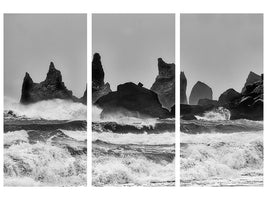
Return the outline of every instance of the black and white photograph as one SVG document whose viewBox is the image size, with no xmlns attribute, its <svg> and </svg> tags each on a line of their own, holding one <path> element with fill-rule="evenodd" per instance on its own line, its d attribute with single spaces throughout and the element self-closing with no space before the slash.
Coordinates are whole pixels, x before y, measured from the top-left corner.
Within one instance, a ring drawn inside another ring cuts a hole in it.
<svg viewBox="0 0 267 200">
<path fill-rule="evenodd" d="M 175 14 L 92 14 L 92 186 L 175 186 Z"/>
<path fill-rule="evenodd" d="M 3 136 L 4 154 L 3 158 L 4 186 L 87 186 L 87 90 L 86 86 L 87 80 L 87 14 L 4 14 L 4 132 Z"/>
<path fill-rule="evenodd" d="M 263 51 L 263 14 L 180 14 L 180 127 L 180 186 L 211 186 L 215 187 L 226 186 L 263 186 L 263 146 Z"/>
</svg>

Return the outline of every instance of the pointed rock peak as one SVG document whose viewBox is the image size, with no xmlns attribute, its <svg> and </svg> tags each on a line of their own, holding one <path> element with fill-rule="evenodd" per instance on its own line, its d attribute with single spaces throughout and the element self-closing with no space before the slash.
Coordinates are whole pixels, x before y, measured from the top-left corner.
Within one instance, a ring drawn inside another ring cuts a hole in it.
<svg viewBox="0 0 267 200">
<path fill-rule="evenodd" d="M 55 67 L 53 62 L 50 62 L 49 69 L 50 70 L 55 70 Z"/>
<path fill-rule="evenodd" d="M 93 57 L 93 63 L 97 63 L 101 62 L 101 57 L 99 53 L 95 53 Z"/>
<path fill-rule="evenodd" d="M 33 83 L 33 81 L 31 77 L 28 72 L 25 73 L 24 82 L 29 82 Z"/>
<path fill-rule="evenodd" d="M 53 84 L 51 83 L 61 82 L 62 80 L 62 76 L 60 71 L 56 69 L 54 64 L 55 63 L 51 62 L 50 61 L 49 70 L 47 74 L 46 80 L 45 81 L 50 83 Z"/>
<path fill-rule="evenodd" d="M 185 80 L 186 77 L 184 72 L 182 70 L 180 73 L 180 78 L 184 78 Z"/>
<path fill-rule="evenodd" d="M 30 77 L 31 78 L 28 72 L 26 72 L 25 75 L 25 77 Z"/>
<path fill-rule="evenodd" d="M 249 76 L 260 76 L 252 71 L 250 71 Z"/>
<path fill-rule="evenodd" d="M 261 78 L 261 76 L 251 71 L 250 72 L 247 78 L 246 82 L 250 82 L 255 81 L 253 82 L 260 80 Z"/>
<path fill-rule="evenodd" d="M 163 60 L 162 58 L 158 58 L 158 65 L 161 65 L 166 64 Z"/>
<path fill-rule="evenodd" d="M 262 80 L 262 77 L 259 75 L 251 71 L 250 72 L 246 80 L 244 87 L 243 87 L 241 92 L 244 92 L 246 90 L 246 86 L 247 86 L 254 83 L 255 82 Z"/>
</svg>

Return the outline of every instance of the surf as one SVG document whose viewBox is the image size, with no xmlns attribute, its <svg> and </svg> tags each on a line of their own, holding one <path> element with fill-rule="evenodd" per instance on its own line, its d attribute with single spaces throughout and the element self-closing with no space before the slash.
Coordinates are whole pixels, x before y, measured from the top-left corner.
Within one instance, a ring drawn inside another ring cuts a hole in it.
<svg viewBox="0 0 267 200">
<path fill-rule="evenodd" d="M 85 104 L 70 101 L 68 100 L 57 99 L 49 100 L 44 100 L 39 102 L 26 105 L 21 104 L 11 98 L 5 97 L 4 108 L 4 112 L 5 118 L 31 119 L 35 119 L 56 120 L 86 120 L 87 116 L 87 108 Z"/>
</svg>

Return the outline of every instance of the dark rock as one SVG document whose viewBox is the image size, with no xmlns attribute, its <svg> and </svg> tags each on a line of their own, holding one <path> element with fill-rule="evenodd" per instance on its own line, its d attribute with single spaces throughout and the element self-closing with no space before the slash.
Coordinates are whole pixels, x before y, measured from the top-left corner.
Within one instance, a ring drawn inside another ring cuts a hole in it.
<svg viewBox="0 0 267 200">
<path fill-rule="evenodd" d="M 104 83 L 104 72 L 101 61 L 101 57 L 100 54 L 96 53 L 95 53 L 93 57 L 92 66 L 92 103 L 94 103 L 101 97 L 107 94 L 111 91 L 109 83 Z"/>
<path fill-rule="evenodd" d="M 220 105 L 224 105 L 227 104 L 232 103 L 236 100 L 240 99 L 241 95 L 241 94 L 236 91 L 235 90 L 231 88 L 232 89 L 229 89 L 222 93 L 219 98 L 218 102 Z"/>
<path fill-rule="evenodd" d="M 138 84 L 139 87 L 143 87 L 143 85 L 140 81 Z"/>
<path fill-rule="evenodd" d="M 186 116 L 196 115 L 200 115 L 200 116 L 204 114 L 207 111 L 209 111 L 215 108 L 217 106 L 212 105 L 208 105 L 204 106 L 200 105 L 192 105 L 180 104 L 180 112 L 181 118 L 187 118 Z"/>
<path fill-rule="evenodd" d="M 150 117 L 157 118 L 166 118 L 171 117 L 170 112 L 166 109 L 162 108 L 158 98 L 158 95 L 154 92 L 150 90 L 143 87 L 140 87 L 133 83 L 129 82 L 124 84 L 119 85 L 116 92 L 111 92 L 104 96 L 103 96 L 94 103 L 98 106 L 103 109 L 101 115 L 102 117 L 115 116 L 126 116 L 142 118 Z"/>
<path fill-rule="evenodd" d="M 186 92 L 187 84 L 187 80 L 185 75 L 184 72 L 181 72 L 180 75 L 180 103 L 183 104 L 188 104 Z"/>
<path fill-rule="evenodd" d="M 262 80 L 262 77 L 259 75 L 258 75 L 255 73 L 251 71 L 248 76 L 245 83 L 244 87 L 242 89 L 242 94 L 246 88 L 247 85 L 250 85 L 258 81 Z"/>
<path fill-rule="evenodd" d="M 230 120 L 240 119 L 259 120 L 263 120 L 263 91 L 264 93 L 263 86 L 263 77 L 261 79 L 247 85 L 241 94 L 237 92 L 233 89 L 227 89 L 224 93 L 220 95 L 217 105 L 215 101 L 209 100 L 203 99 L 205 100 L 199 100 L 199 105 L 187 105 L 181 104 L 180 107 L 181 119 L 188 120 L 193 120 L 195 115 L 201 116 L 206 112 L 215 109 L 219 107 L 223 107 L 229 110 L 231 114 Z"/>
<path fill-rule="evenodd" d="M 212 100 L 212 90 L 209 86 L 202 82 L 198 81 L 193 87 L 189 98 L 189 104 L 192 105 L 197 105 L 199 100 L 202 99 L 208 99 Z"/>
<path fill-rule="evenodd" d="M 87 86 L 86 89 L 83 95 L 80 99 L 80 103 L 81 102 L 86 105 L 87 105 Z"/>
<path fill-rule="evenodd" d="M 218 105 L 218 101 L 209 99 L 201 99 L 198 101 L 198 105 L 205 106 L 211 105 L 216 106 Z"/>
<path fill-rule="evenodd" d="M 171 117 L 173 117 L 174 119 L 175 115 L 175 106 L 174 104 L 171 108 L 171 112 L 169 113 L 171 113 Z"/>
<path fill-rule="evenodd" d="M 231 111 L 231 119 L 240 119 L 259 120 L 263 120 L 263 79 L 259 80 L 261 81 L 257 81 L 246 86 L 244 90 L 243 90 L 241 94 L 234 92 L 230 95 L 227 96 L 232 96 L 232 98 L 225 102 L 223 106 Z"/>
<path fill-rule="evenodd" d="M 39 83 L 34 83 L 32 79 L 28 73 L 26 72 L 23 83 L 22 88 L 22 92 L 20 102 L 23 104 L 28 104 L 33 103 L 44 100 L 57 99 L 62 99 L 71 100 L 75 102 L 80 102 L 80 100 L 76 97 L 72 95 L 72 91 L 68 90 L 65 85 L 62 81 L 62 76 L 60 71 L 56 69 L 53 62 L 51 62 L 49 68 L 46 78 L 43 82 Z"/>
<path fill-rule="evenodd" d="M 160 103 L 161 101 L 162 106 L 170 110 L 173 105 L 175 104 L 175 64 L 172 63 L 172 64 L 165 63 L 160 57 L 158 60 L 158 67 L 159 75 L 157 76 L 155 81 L 151 88 L 151 90 L 157 93 L 159 98 Z"/>
<path fill-rule="evenodd" d="M 181 119 L 186 120 L 197 120 L 197 118 L 193 115 L 187 114 L 189 115 L 185 115 L 181 116 Z"/>
</svg>

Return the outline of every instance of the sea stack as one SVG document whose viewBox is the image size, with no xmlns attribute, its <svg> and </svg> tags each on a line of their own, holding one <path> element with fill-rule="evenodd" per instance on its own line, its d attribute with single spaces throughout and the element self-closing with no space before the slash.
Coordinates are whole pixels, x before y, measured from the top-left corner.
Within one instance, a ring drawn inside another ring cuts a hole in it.
<svg viewBox="0 0 267 200">
<path fill-rule="evenodd" d="M 105 74 L 103 69 L 101 61 L 101 57 L 99 53 L 95 53 L 93 57 L 92 66 L 92 102 L 93 104 L 101 97 L 107 94 L 111 91 L 109 83 L 104 83 L 104 78 Z"/>
<path fill-rule="evenodd" d="M 50 62 L 49 69 L 45 80 L 39 83 L 34 83 L 32 79 L 29 74 L 29 73 L 26 72 L 23 82 L 22 87 L 22 91 L 21 96 L 20 103 L 24 104 L 28 104 L 33 103 L 44 100 L 59 99 L 71 100 L 75 102 L 79 102 L 81 101 L 77 97 L 73 96 L 72 91 L 67 89 L 63 81 L 62 80 L 62 76 L 60 71 L 56 69 L 53 62 Z"/>
<path fill-rule="evenodd" d="M 181 72 L 180 75 L 180 104 L 188 104 L 186 92 L 187 84 L 187 80 L 185 75 L 184 72 Z"/>
<path fill-rule="evenodd" d="M 158 94 L 159 100 L 163 107 L 168 108 L 166 109 L 171 110 L 171 108 L 175 103 L 175 64 L 173 63 L 169 64 L 164 62 L 161 57 L 158 60 L 158 71 L 159 73 L 154 83 L 151 88 L 151 90 Z"/>
<path fill-rule="evenodd" d="M 192 105 L 197 105 L 199 100 L 202 99 L 208 99 L 212 100 L 212 90 L 209 86 L 202 82 L 198 81 L 193 87 L 189 98 L 189 104 Z"/>
</svg>

